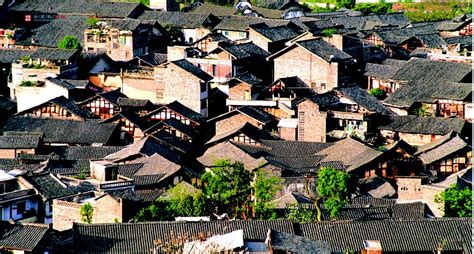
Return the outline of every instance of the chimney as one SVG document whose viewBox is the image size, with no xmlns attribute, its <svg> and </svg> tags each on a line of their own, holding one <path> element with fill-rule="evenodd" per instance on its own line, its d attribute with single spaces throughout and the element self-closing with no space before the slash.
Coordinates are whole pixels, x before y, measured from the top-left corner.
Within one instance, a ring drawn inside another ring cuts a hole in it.
<svg viewBox="0 0 474 254">
<path fill-rule="evenodd" d="M 380 241 L 376 240 L 363 240 L 364 248 L 362 251 L 363 254 L 380 254 L 382 253 L 382 249 Z"/>
</svg>

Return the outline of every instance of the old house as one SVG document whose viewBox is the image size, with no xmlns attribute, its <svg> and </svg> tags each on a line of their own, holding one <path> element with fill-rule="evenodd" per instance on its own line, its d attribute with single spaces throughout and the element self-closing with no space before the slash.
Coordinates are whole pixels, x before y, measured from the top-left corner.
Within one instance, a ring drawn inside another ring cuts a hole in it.
<svg viewBox="0 0 474 254">
<path fill-rule="evenodd" d="M 50 239 L 51 228 L 47 225 L 32 223 L 13 223 L 0 221 L 0 227 L 4 230 L 2 234 L 2 238 L 0 240 L 0 247 L 5 250 L 10 252 L 21 253 L 28 253 L 43 252 L 48 250 L 47 244 Z M 29 237 L 33 240 L 29 241 L 24 241 L 25 236 Z"/>
<path fill-rule="evenodd" d="M 52 224 L 53 208 L 53 200 L 59 198 L 75 194 L 75 191 L 71 189 L 58 178 L 50 172 L 42 172 L 40 173 L 25 177 L 26 181 L 31 184 L 38 193 L 40 197 L 38 208 L 38 221 L 47 224 Z"/>
<path fill-rule="evenodd" d="M 450 20 L 446 20 L 439 23 L 437 27 L 438 30 L 443 37 L 452 37 L 457 36 L 472 35 L 472 27 L 473 29 L 472 20 L 472 15 L 464 14 L 462 14 L 457 16 Z"/>
<path fill-rule="evenodd" d="M 273 71 L 273 81 L 282 78 L 296 76 L 320 94 L 321 93 L 332 90 L 333 88 L 346 85 L 350 78 L 349 72 L 352 62 L 352 57 L 346 53 L 338 49 L 321 38 L 299 41 L 268 57 L 266 60 L 273 61 L 274 70 Z"/>
<path fill-rule="evenodd" d="M 384 153 L 380 162 L 379 163 L 379 171 L 381 176 L 389 180 L 394 184 L 394 177 L 407 176 L 414 176 L 419 174 L 423 169 L 420 161 L 415 154 L 417 149 L 406 142 L 402 139 L 401 139 L 390 145 L 385 147 L 383 151 Z"/>
<path fill-rule="evenodd" d="M 160 104 L 166 104 L 178 100 L 185 106 L 206 117 L 208 110 L 207 100 L 208 98 L 209 86 L 208 82 L 213 78 L 187 60 L 179 60 L 166 63 L 155 68 L 154 72 L 156 83 L 155 89 L 156 95 L 155 103 Z"/>
<path fill-rule="evenodd" d="M 226 104 L 232 108 L 233 107 L 241 105 L 242 106 L 246 105 L 246 103 L 254 103 L 248 101 L 252 101 L 256 100 L 260 93 L 263 88 L 262 84 L 262 80 L 259 79 L 250 73 L 246 73 L 235 76 L 225 84 L 228 86 L 228 94 L 229 98 Z"/>
<path fill-rule="evenodd" d="M 208 147 L 224 141 L 230 140 L 236 143 L 249 144 L 258 146 L 262 144 L 262 140 L 270 140 L 277 139 L 266 132 L 256 127 L 250 123 L 246 122 L 245 124 L 236 126 L 228 131 L 217 134 L 204 144 Z"/>
<path fill-rule="evenodd" d="M 187 125 L 189 125 L 195 128 L 201 128 L 206 122 L 205 118 L 200 114 L 194 111 L 177 101 L 174 101 L 170 103 L 162 106 L 150 112 L 143 117 L 150 122 L 154 123 L 165 120 L 173 118 L 178 120 Z"/>
<path fill-rule="evenodd" d="M 271 53 L 275 53 L 284 48 L 286 42 L 296 37 L 300 34 L 294 26 L 287 25 L 287 26 L 270 27 L 264 23 L 254 24 L 250 25 L 248 29 L 249 35 L 248 39 L 261 48 Z"/>
<path fill-rule="evenodd" d="M 422 117 L 410 115 L 406 116 L 392 116 L 387 124 L 377 127 L 381 135 L 389 141 L 396 141 L 402 139 L 409 144 L 413 146 L 419 146 L 427 144 L 439 139 L 443 136 L 453 131 L 462 135 L 470 134 L 471 124 L 462 119 L 456 118 L 428 117 Z"/>
<path fill-rule="evenodd" d="M 91 112 L 84 109 L 80 107 L 71 100 L 64 97 L 65 96 L 60 96 L 32 108 L 23 110 L 15 115 L 23 116 L 38 117 L 44 117 L 65 119 L 80 120 L 99 118 Z"/>
<path fill-rule="evenodd" d="M 374 97 L 369 95 L 365 90 L 357 86 L 335 88 L 332 92 L 315 95 L 304 99 L 297 104 L 298 134 L 298 140 L 303 141 L 307 141 L 326 142 L 326 135 L 338 139 L 354 135 L 362 139 L 365 139 L 375 134 L 375 128 L 381 115 L 392 115 L 392 112 L 388 109 Z"/>
<path fill-rule="evenodd" d="M 172 135 L 182 140 L 195 144 L 200 143 L 199 141 L 204 137 L 200 137 L 200 133 L 196 129 L 189 125 L 183 123 L 179 120 L 174 118 L 170 118 L 157 123 L 145 130 L 146 133 L 152 135 L 158 131 L 163 130 Z"/>
<path fill-rule="evenodd" d="M 399 115 L 406 115 L 414 108 L 424 108 L 429 113 L 434 116 L 439 116 L 448 117 L 455 116 L 466 119 L 473 118 L 471 110 L 471 97 L 470 81 L 472 74 L 472 70 L 469 64 L 464 63 L 444 62 L 421 59 L 414 59 L 405 63 L 390 79 L 394 81 L 394 86 L 398 88 L 394 93 L 384 100 L 384 104 Z"/>
<path fill-rule="evenodd" d="M 248 123 L 260 129 L 268 131 L 272 129 L 273 118 L 269 114 L 254 107 L 250 106 L 244 106 L 223 114 L 214 118 L 208 120 L 208 123 L 213 123 L 215 126 L 215 134 L 219 135 L 235 129 L 236 127 L 241 126 Z"/>
<path fill-rule="evenodd" d="M 265 23 L 267 26 L 272 27 L 284 26 L 290 24 L 291 22 L 287 20 L 277 19 L 271 19 L 255 17 L 247 16 L 243 16 L 231 15 L 229 16 L 220 16 L 220 22 L 213 28 L 218 32 L 222 34 L 231 40 L 235 41 L 249 39 L 249 32 L 247 29 L 250 25 L 254 24 Z"/>
<path fill-rule="evenodd" d="M 20 154 L 35 154 L 37 149 L 40 148 L 41 142 L 41 137 L 38 135 L 5 135 L 0 137 L 0 158 L 8 158 L 12 159 L 16 158 Z"/>
<path fill-rule="evenodd" d="M 158 22 L 161 26 L 166 27 L 171 27 L 179 30 L 183 38 L 180 38 L 184 41 L 179 41 L 180 43 L 191 44 L 201 39 L 205 36 L 210 33 L 215 25 L 220 22 L 220 19 L 210 13 L 206 14 L 201 14 L 185 12 L 176 12 L 154 11 L 145 11 L 139 18 L 140 20 L 149 21 L 154 21 Z"/>
<path fill-rule="evenodd" d="M 81 207 L 86 204 L 90 204 L 93 208 L 92 219 L 92 223 L 110 223 L 126 221 L 132 218 L 133 212 L 137 210 L 136 202 L 138 203 L 134 196 L 127 193 L 127 191 L 120 191 L 109 193 L 91 191 L 56 199 L 54 199 L 52 207 L 53 211 L 52 222 L 53 220 L 53 229 L 61 231 L 72 228 L 74 222 L 75 223 L 82 222 Z"/>
<path fill-rule="evenodd" d="M 37 133 L 42 133 L 43 137 L 43 143 L 46 145 L 60 145 L 64 146 L 75 145 L 90 145 L 94 144 L 99 145 L 115 145 L 120 143 L 119 138 L 120 129 L 119 129 L 117 124 L 103 124 L 99 123 L 99 120 L 93 120 L 81 121 L 65 119 L 26 117 L 15 116 L 9 118 L 2 129 L 3 132 L 12 134 L 24 132 Z"/>
<path fill-rule="evenodd" d="M 144 55 L 148 53 L 148 46 L 160 33 L 157 27 L 154 26 L 150 23 L 145 23 L 135 19 L 113 20 L 100 19 L 94 26 L 90 27 L 84 31 L 84 48 L 86 52 L 92 53 L 103 52 L 109 55 L 114 61 L 128 61 L 138 56 Z"/>
<path fill-rule="evenodd" d="M 216 33 L 212 32 L 203 37 L 195 42 L 193 45 L 194 46 L 199 50 L 203 52 L 208 53 L 218 47 L 219 42 L 229 41 L 229 39 L 223 35 L 219 33 Z"/>
<path fill-rule="evenodd" d="M 121 130 L 121 139 L 128 143 L 132 143 L 141 140 L 145 135 L 145 131 L 151 125 L 147 121 L 142 118 L 137 114 L 133 112 L 125 110 L 122 110 L 106 120 L 102 121 L 102 123 L 119 123 Z"/>
<path fill-rule="evenodd" d="M 367 63 L 365 67 L 365 72 L 364 74 L 367 78 L 368 83 L 367 87 L 369 91 L 378 88 L 382 90 L 387 94 L 391 94 L 399 88 L 397 84 L 391 79 L 397 72 L 405 63 L 405 61 L 392 59 L 387 59 L 381 63 Z"/>
<path fill-rule="evenodd" d="M 426 170 L 439 177 L 442 178 L 465 169 L 472 166 L 472 148 L 467 139 L 462 137 L 453 130 L 444 136 L 430 143 L 419 147 L 415 153 L 423 164 Z"/>
<path fill-rule="evenodd" d="M 4 221 L 36 222 L 39 209 L 39 196 L 37 192 L 30 183 L 25 180 L 21 175 L 26 172 L 19 170 L 15 170 L 7 172 L 0 170 L 0 219 Z"/>
<path fill-rule="evenodd" d="M 120 89 L 99 93 L 83 101 L 77 102 L 79 106 L 88 111 L 103 119 L 107 119 L 110 118 L 117 113 L 121 111 L 121 107 L 118 103 L 120 98 L 128 98 L 120 92 Z"/>
<path fill-rule="evenodd" d="M 12 73 L 11 82 L 8 83 L 11 98 L 16 98 L 18 93 L 24 92 L 22 90 L 33 92 L 41 88 L 44 84 L 47 77 L 60 76 L 64 78 L 72 78 L 76 77 L 77 69 L 78 67 L 76 62 L 78 54 L 78 50 L 40 48 L 35 50 L 27 50 L 5 49 L 16 53 L 17 57 L 16 61 L 12 64 L 11 73 Z"/>
</svg>

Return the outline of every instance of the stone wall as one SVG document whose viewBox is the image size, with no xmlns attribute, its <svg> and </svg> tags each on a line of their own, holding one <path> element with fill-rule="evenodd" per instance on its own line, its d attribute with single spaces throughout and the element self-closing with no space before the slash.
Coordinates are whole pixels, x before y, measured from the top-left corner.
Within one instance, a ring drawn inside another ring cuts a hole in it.
<svg viewBox="0 0 474 254">
<path fill-rule="evenodd" d="M 251 91 L 252 89 L 248 85 L 243 83 L 240 83 L 230 88 L 229 89 L 229 99 L 232 100 L 250 100 L 252 97 Z M 248 93 L 249 98 L 245 98 L 246 90 Z"/>
<path fill-rule="evenodd" d="M 268 44 L 269 44 L 269 40 L 263 36 L 252 29 L 249 29 L 249 34 L 248 32 L 249 40 L 251 41 L 256 45 L 261 48 L 265 50 L 265 51 L 269 51 Z"/>
</svg>

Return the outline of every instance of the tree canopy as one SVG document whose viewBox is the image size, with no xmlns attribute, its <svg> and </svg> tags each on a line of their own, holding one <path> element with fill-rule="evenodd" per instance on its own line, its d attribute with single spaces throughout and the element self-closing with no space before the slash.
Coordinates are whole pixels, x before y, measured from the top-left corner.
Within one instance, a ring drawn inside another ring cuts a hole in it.
<svg viewBox="0 0 474 254">
<path fill-rule="evenodd" d="M 82 205 L 80 209 L 81 218 L 82 222 L 87 223 L 92 223 L 93 212 L 94 210 L 91 204 L 90 203 L 86 203 Z"/>
<path fill-rule="evenodd" d="M 435 202 L 440 203 L 444 203 L 444 217 L 472 217 L 472 190 L 469 188 L 465 188 L 461 189 L 458 185 L 453 185 L 439 194 L 435 198 Z"/>
<path fill-rule="evenodd" d="M 81 47 L 81 45 L 77 38 L 75 36 L 67 35 L 66 34 L 58 43 L 58 48 L 63 49 L 80 49 Z"/>
<path fill-rule="evenodd" d="M 256 173 L 255 184 L 254 182 L 255 209 L 255 213 L 257 218 L 261 219 L 265 219 L 276 218 L 276 214 L 273 210 L 274 206 L 271 202 L 275 197 L 277 193 L 281 190 L 283 181 L 280 177 L 274 176 L 267 173 L 264 170 L 260 169 Z"/>
<path fill-rule="evenodd" d="M 329 211 L 331 217 L 333 218 L 339 215 L 343 207 L 349 203 L 351 193 L 355 190 L 355 184 L 353 180 L 349 174 L 343 171 L 337 170 L 330 167 L 326 167 L 321 169 L 318 175 L 317 188 L 319 196 L 323 198 L 323 202 L 325 209 Z"/>
</svg>

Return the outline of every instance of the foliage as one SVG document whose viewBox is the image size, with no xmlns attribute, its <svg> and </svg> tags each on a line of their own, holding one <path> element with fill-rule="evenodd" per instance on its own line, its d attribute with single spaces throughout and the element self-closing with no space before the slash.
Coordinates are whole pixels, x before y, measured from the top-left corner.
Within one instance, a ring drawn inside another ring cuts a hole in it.
<svg viewBox="0 0 474 254">
<path fill-rule="evenodd" d="M 84 180 L 85 180 L 87 176 L 86 174 L 87 170 L 83 167 L 81 167 L 79 173 L 77 177 L 77 179 Z"/>
<path fill-rule="evenodd" d="M 276 194 L 280 191 L 282 187 L 283 179 L 276 176 L 270 175 L 260 168 L 256 173 L 256 179 L 254 185 L 255 193 L 254 195 L 256 200 L 255 205 L 255 210 L 256 216 L 260 219 L 268 219 L 276 217 L 276 214 L 271 211 L 275 208 L 270 202 L 274 199 Z"/>
<path fill-rule="evenodd" d="M 316 211 L 312 209 L 303 207 L 296 205 L 292 205 L 287 208 L 286 218 L 294 222 L 305 223 L 313 222 L 317 220 L 317 218 Z"/>
<path fill-rule="evenodd" d="M 82 222 L 90 224 L 91 223 L 92 223 L 93 212 L 94 210 L 91 204 L 89 203 L 85 203 L 85 204 L 81 206 L 80 210 L 81 218 Z"/>
<path fill-rule="evenodd" d="M 175 217 L 189 217 L 209 215 L 210 209 L 208 202 L 203 195 L 199 195 L 193 196 L 189 195 L 184 197 L 169 200 L 165 200 L 159 199 L 155 201 L 149 206 L 140 210 L 134 218 L 134 222 L 153 221 L 163 221 L 174 220 Z"/>
<path fill-rule="evenodd" d="M 86 24 L 87 24 L 89 29 L 93 29 L 98 28 L 98 27 L 97 23 L 99 22 L 97 18 L 95 17 L 90 17 L 86 20 Z"/>
<path fill-rule="evenodd" d="M 43 84 L 43 82 L 37 81 L 33 81 L 25 80 L 27 81 L 22 81 L 19 85 L 19 86 L 24 87 L 41 87 Z"/>
<path fill-rule="evenodd" d="M 334 28 L 327 28 L 322 31 L 322 32 L 325 38 L 326 37 L 332 37 L 332 35 L 333 35 L 338 31 Z"/>
<path fill-rule="evenodd" d="M 75 36 L 67 35 L 66 34 L 58 43 L 58 48 L 63 49 L 80 49 L 81 47 L 81 45 L 78 40 Z"/>
<path fill-rule="evenodd" d="M 444 203 L 444 207 L 445 217 L 472 217 L 472 191 L 470 188 L 466 188 L 460 189 L 458 185 L 454 185 L 440 193 L 435 197 L 435 203 Z"/>
<path fill-rule="evenodd" d="M 384 99 L 386 96 L 385 92 L 382 89 L 378 88 L 374 88 L 372 89 L 371 89 L 369 93 L 370 95 L 375 97 L 379 99 Z"/>
<path fill-rule="evenodd" d="M 31 56 L 29 55 L 24 55 L 26 56 L 22 56 L 21 59 L 22 62 L 27 63 L 31 60 Z"/>
<path fill-rule="evenodd" d="M 239 162 L 232 162 L 226 159 L 216 161 L 211 171 L 207 172 L 202 175 L 201 179 L 205 184 L 205 193 L 208 198 L 214 201 L 220 210 L 227 210 L 229 214 L 239 215 L 237 213 L 244 211 L 248 204 L 248 202 L 251 192 L 251 188 L 250 183 L 252 179 L 249 171 L 245 170 L 244 165 Z"/>
<path fill-rule="evenodd" d="M 415 106 L 410 112 L 411 115 L 422 116 L 432 116 L 432 113 L 429 112 L 427 107 L 423 105 L 418 105 L 420 106 Z"/>
<path fill-rule="evenodd" d="M 472 3 L 469 1 L 462 2 L 458 1 L 446 1 L 444 2 L 434 2 L 412 3 L 402 3 L 394 4 L 393 9 L 396 11 L 404 11 L 405 15 L 413 22 L 421 22 L 442 20 L 447 19 L 451 19 L 458 15 L 463 14 L 472 14 Z"/>
<path fill-rule="evenodd" d="M 392 4 L 386 3 L 359 3 L 354 6 L 354 10 L 356 11 L 360 11 L 364 14 L 372 14 L 370 13 L 379 14 L 385 14 L 391 12 L 392 6 Z"/>
<path fill-rule="evenodd" d="M 325 209 L 329 211 L 332 218 L 338 216 L 343 207 L 349 202 L 350 195 L 355 189 L 355 185 L 352 179 L 348 173 L 330 167 L 326 167 L 321 169 L 318 175 L 317 186 L 318 192 L 321 197 L 324 198 L 324 203 Z"/>
</svg>

